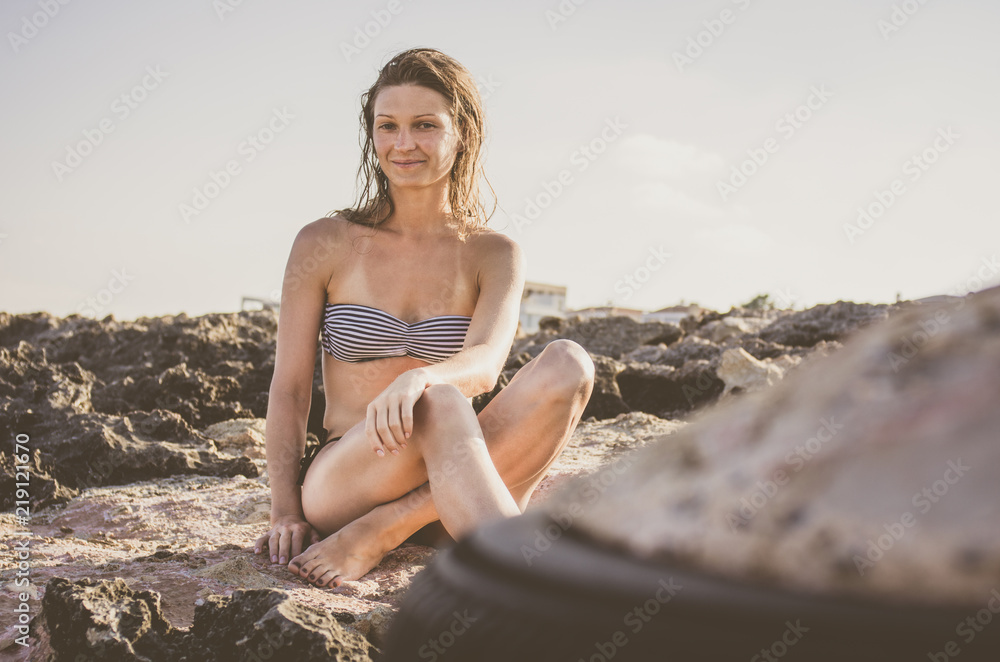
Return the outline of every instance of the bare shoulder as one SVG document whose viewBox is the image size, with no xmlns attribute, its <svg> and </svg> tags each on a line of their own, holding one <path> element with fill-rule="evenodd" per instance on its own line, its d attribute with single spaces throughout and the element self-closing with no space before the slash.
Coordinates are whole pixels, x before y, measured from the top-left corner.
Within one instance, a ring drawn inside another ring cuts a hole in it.
<svg viewBox="0 0 1000 662">
<path fill-rule="evenodd" d="M 303 282 L 309 286 L 306 290 L 318 292 L 325 289 L 332 278 L 344 246 L 349 244 L 349 229 L 345 226 L 350 223 L 338 215 L 320 218 L 306 224 L 299 229 L 292 244 L 285 273 L 285 282 L 296 287 Z"/>
<path fill-rule="evenodd" d="M 331 217 L 322 217 L 306 224 L 299 229 L 295 239 L 296 243 L 302 243 L 311 244 L 321 242 L 339 241 L 347 231 L 346 225 L 351 224 L 339 214 Z"/>
<path fill-rule="evenodd" d="M 514 240 L 505 234 L 491 230 L 477 233 L 469 239 L 470 244 L 478 258 L 481 265 L 492 263 L 504 263 L 508 264 L 513 261 L 522 262 L 524 258 L 520 245 Z"/>
<path fill-rule="evenodd" d="M 334 216 L 320 218 L 306 224 L 299 229 L 294 239 L 290 257 L 292 263 L 305 263 L 309 265 L 329 263 L 341 254 L 343 248 L 350 245 L 357 232 L 357 225 L 348 221 L 338 214 Z"/>
<path fill-rule="evenodd" d="M 526 266 L 526 259 L 521 247 L 516 241 L 505 234 L 493 231 L 475 234 L 470 243 L 475 255 L 478 266 L 477 285 L 482 288 L 484 277 L 491 279 L 499 279 L 515 283 L 523 283 Z"/>
</svg>

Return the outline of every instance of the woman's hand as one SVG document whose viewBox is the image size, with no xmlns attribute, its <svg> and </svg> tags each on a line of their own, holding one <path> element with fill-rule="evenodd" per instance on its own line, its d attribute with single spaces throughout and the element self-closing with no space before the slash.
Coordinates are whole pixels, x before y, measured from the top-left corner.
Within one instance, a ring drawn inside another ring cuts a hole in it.
<svg viewBox="0 0 1000 662">
<path fill-rule="evenodd" d="M 321 540 L 319 533 L 299 515 L 286 515 L 278 518 L 273 522 L 269 531 L 257 539 L 255 543 L 255 555 L 266 551 L 269 555 L 271 563 L 276 563 L 284 565 L 292 558 L 299 555 L 306 547 Z"/>
<path fill-rule="evenodd" d="M 412 432 L 413 424 L 413 407 L 427 386 L 431 383 L 425 371 L 417 368 L 402 373 L 369 404 L 367 409 L 365 428 L 366 436 L 374 452 L 380 456 L 384 456 L 386 452 L 398 455 L 401 449 L 406 448 L 406 441 Z"/>
</svg>

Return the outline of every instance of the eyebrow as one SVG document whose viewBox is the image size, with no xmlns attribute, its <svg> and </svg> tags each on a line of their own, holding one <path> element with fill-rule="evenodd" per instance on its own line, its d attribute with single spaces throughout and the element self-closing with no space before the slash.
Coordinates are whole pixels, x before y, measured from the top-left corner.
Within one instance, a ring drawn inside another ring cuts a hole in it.
<svg viewBox="0 0 1000 662">
<path fill-rule="evenodd" d="M 418 119 L 424 117 L 434 117 L 438 116 L 434 113 L 426 113 L 419 115 L 415 116 L 414 119 Z M 375 116 L 378 117 L 386 117 L 391 119 L 395 119 L 394 116 L 387 114 L 383 114 L 381 113 Z"/>
</svg>

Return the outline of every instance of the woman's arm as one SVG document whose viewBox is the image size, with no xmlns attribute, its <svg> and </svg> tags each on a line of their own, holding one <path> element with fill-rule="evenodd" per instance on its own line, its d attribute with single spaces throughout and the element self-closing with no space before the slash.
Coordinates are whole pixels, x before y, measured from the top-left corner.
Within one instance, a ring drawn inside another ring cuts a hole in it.
<svg viewBox="0 0 1000 662">
<path fill-rule="evenodd" d="M 515 241 L 500 233 L 492 233 L 483 237 L 481 265 L 477 278 L 477 285 L 480 291 L 475 310 L 461 351 L 444 361 L 420 368 L 428 377 L 430 383 L 452 383 L 468 397 L 489 391 L 494 387 L 506 361 L 516 333 L 525 278 L 526 263 L 522 250 Z"/>
<path fill-rule="evenodd" d="M 271 495 L 271 530 L 256 541 L 255 550 L 269 549 L 272 562 L 285 563 L 318 538 L 317 533 L 305 522 L 301 500 L 301 489 L 296 482 L 305 445 L 306 429 L 312 394 L 313 376 L 320 324 L 329 276 L 328 261 L 318 259 L 321 253 L 329 258 L 329 219 L 321 219 L 301 228 L 293 243 L 284 274 L 278 323 L 274 372 L 270 386 L 266 424 L 266 456 Z"/>
<path fill-rule="evenodd" d="M 369 443 L 377 454 L 398 453 L 404 446 L 413 426 L 413 406 L 425 387 L 438 383 L 452 384 L 468 397 L 489 391 L 494 387 L 506 361 L 516 332 L 524 283 L 525 259 L 519 245 L 505 235 L 494 233 L 484 236 L 477 283 L 480 292 L 462 349 L 444 361 L 404 372 L 368 406 L 366 432 Z"/>
</svg>

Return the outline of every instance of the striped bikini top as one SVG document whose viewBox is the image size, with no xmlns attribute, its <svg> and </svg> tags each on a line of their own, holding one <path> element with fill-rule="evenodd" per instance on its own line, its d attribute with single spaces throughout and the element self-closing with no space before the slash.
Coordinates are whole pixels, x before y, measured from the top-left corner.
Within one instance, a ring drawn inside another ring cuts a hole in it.
<svg viewBox="0 0 1000 662">
<path fill-rule="evenodd" d="M 337 360 L 353 363 L 382 358 L 408 355 L 432 363 L 442 361 L 461 350 L 472 317 L 456 315 L 444 315 L 423 320 L 409 324 L 390 314 L 376 308 L 354 304 L 326 304 L 321 334 L 323 349 Z"/>
</svg>

